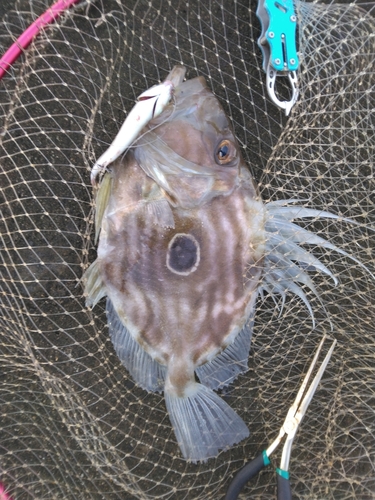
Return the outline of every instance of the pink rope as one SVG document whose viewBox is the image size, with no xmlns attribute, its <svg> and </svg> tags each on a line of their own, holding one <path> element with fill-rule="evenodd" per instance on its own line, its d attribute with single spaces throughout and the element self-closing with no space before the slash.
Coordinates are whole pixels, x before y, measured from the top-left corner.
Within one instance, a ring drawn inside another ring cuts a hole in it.
<svg viewBox="0 0 375 500">
<path fill-rule="evenodd" d="M 12 499 L 8 494 L 5 487 L 1 482 L 0 485 L 0 500 L 12 500 Z"/>
<path fill-rule="evenodd" d="M 6 52 L 0 60 L 0 81 L 9 68 L 20 55 L 29 45 L 42 29 L 46 25 L 50 24 L 58 18 L 61 14 L 63 12 L 69 8 L 74 4 L 78 3 L 81 0 L 59 0 L 45 11 L 36 21 L 31 24 L 17 40 Z"/>
</svg>

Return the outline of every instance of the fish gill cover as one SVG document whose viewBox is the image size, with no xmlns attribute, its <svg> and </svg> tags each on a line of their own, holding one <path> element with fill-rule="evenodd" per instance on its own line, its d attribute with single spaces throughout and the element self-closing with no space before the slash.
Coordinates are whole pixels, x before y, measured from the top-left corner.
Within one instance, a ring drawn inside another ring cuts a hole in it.
<svg viewBox="0 0 375 500">
<path fill-rule="evenodd" d="M 318 218 L 299 222 L 302 227 L 319 235 L 349 253 L 374 272 L 374 183 L 374 22 L 370 6 L 296 3 L 299 20 L 300 97 L 287 120 L 268 99 L 257 41 L 260 31 L 254 4 L 163 1 L 148 2 L 94 2 L 66 14 L 36 40 L 0 84 L 1 122 L 1 374 L 0 479 L 13 497 L 43 499 L 218 498 L 223 495 L 231 475 L 263 449 L 275 437 L 323 332 L 339 339 L 333 356 L 292 449 L 291 476 L 294 498 L 371 499 L 375 487 L 373 474 L 375 425 L 373 415 L 375 402 L 374 281 L 360 265 L 330 249 L 311 249 L 339 280 L 334 288 L 329 276 L 313 275 L 319 298 L 304 288 L 317 322 L 314 329 L 304 301 L 290 293 L 275 305 L 271 297 L 258 298 L 248 370 L 220 394 L 250 427 L 250 437 L 204 464 L 189 464 L 182 458 L 161 396 L 138 388 L 119 360 L 110 339 L 103 300 L 91 311 L 86 305 L 80 279 L 95 257 L 93 204 L 89 169 L 112 140 L 140 92 L 163 79 L 175 64 L 185 64 L 188 79 L 202 75 L 223 105 L 265 203 L 298 198 L 306 208 L 329 211 L 358 223 Z M 4 16 L 0 29 L 1 53 L 47 7 L 49 3 L 17 1 Z M 244 495 L 273 499 L 275 477 L 270 469 L 248 485 Z"/>
</svg>

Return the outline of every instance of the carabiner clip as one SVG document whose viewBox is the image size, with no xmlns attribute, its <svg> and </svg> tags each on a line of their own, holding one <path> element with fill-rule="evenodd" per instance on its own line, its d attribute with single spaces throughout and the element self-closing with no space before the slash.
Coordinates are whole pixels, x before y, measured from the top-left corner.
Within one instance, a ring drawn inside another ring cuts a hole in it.
<svg viewBox="0 0 375 500">
<path fill-rule="evenodd" d="M 296 71 L 290 71 L 283 73 L 279 72 L 273 68 L 269 61 L 266 72 L 266 82 L 269 95 L 274 104 L 285 111 L 286 116 L 288 116 L 292 108 L 296 102 L 298 98 L 299 92 L 297 84 L 297 76 Z M 280 101 L 275 92 L 276 80 L 278 76 L 284 77 L 287 76 L 291 87 L 292 96 L 290 101 Z"/>
</svg>

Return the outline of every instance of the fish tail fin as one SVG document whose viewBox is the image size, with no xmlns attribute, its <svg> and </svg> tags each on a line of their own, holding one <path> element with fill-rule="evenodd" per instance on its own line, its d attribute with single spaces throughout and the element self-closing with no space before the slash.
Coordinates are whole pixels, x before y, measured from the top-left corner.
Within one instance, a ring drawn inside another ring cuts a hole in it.
<svg viewBox="0 0 375 500">
<path fill-rule="evenodd" d="M 229 405 L 210 389 L 201 384 L 194 382 L 189 385 L 184 397 L 177 396 L 173 390 L 168 390 L 168 383 L 165 390 L 165 396 L 166 404 L 176 437 L 184 458 L 194 463 L 201 461 L 205 462 L 209 458 L 215 457 L 221 449 L 225 449 L 249 436 L 249 431 L 244 422 Z"/>
</svg>

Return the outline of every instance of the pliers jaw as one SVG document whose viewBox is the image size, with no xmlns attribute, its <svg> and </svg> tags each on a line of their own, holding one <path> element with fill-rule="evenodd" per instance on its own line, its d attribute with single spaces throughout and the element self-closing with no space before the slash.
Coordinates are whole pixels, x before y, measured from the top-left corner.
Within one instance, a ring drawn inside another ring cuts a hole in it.
<svg viewBox="0 0 375 500">
<path fill-rule="evenodd" d="M 288 471 L 292 444 L 298 429 L 322 377 L 337 342 L 338 341 L 334 340 L 323 361 L 316 373 L 314 378 L 309 386 L 309 380 L 316 365 L 322 348 L 327 337 L 325 334 L 319 345 L 293 404 L 289 409 L 283 424 L 275 441 L 266 449 L 267 457 L 274 451 L 286 434 L 286 440 L 283 448 L 280 466 L 280 470 Z"/>
</svg>

